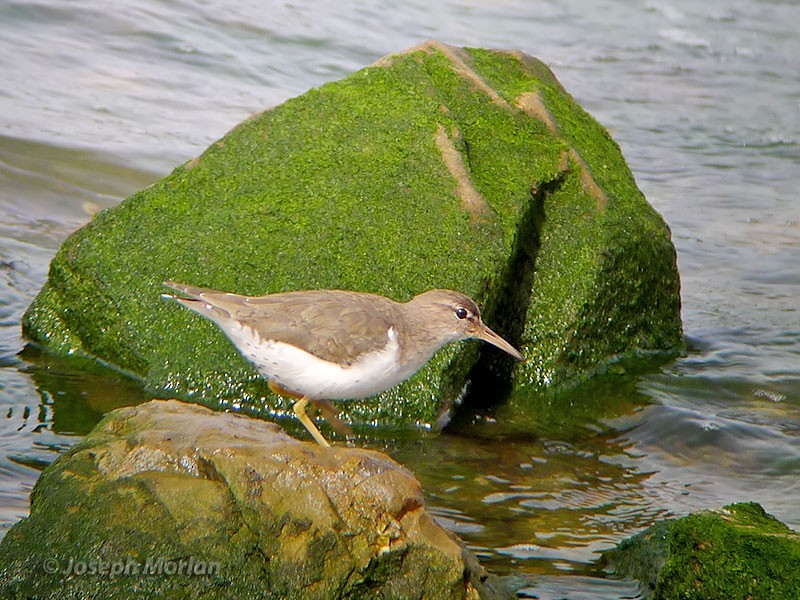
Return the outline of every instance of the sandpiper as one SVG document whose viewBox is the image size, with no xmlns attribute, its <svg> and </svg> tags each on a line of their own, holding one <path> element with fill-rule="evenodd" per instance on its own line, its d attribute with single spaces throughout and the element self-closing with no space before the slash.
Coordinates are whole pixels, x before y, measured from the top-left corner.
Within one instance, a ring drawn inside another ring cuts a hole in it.
<svg viewBox="0 0 800 600">
<path fill-rule="evenodd" d="M 165 285 L 179 292 L 183 296 L 163 295 L 175 300 L 217 324 L 243 356 L 253 363 L 275 392 L 299 399 L 293 404 L 294 412 L 316 441 L 323 446 L 330 446 L 304 411 L 309 402 L 326 408 L 328 401 L 370 397 L 391 388 L 413 375 L 442 347 L 450 342 L 471 338 L 481 339 L 503 350 L 518 360 L 524 359 L 519 351 L 483 323 L 477 305 L 464 294 L 449 290 L 431 290 L 418 295 L 408 302 L 400 303 L 379 295 L 341 290 L 314 290 L 277 293 L 260 296 L 246 296 L 167 281 Z"/>
</svg>

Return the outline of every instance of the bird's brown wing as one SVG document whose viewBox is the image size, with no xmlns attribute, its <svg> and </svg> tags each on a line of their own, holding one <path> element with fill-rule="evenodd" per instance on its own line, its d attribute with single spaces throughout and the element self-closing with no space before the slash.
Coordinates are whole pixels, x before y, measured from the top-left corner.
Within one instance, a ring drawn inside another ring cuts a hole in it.
<svg viewBox="0 0 800 600">
<path fill-rule="evenodd" d="M 334 290 L 316 290 L 280 293 L 257 297 L 251 297 L 180 285 L 172 285 L 180 291 L 228 313 L 230 317 L 255 330 L 261 338 L 283 342 L 299 347 L 324 360 L 343 363 L 351 363 L 363 354 L 383 348 L 386 344 L 388 331 L 401 312 L 398 304 L 389 299 L 371 294 Z"/>
</svg>

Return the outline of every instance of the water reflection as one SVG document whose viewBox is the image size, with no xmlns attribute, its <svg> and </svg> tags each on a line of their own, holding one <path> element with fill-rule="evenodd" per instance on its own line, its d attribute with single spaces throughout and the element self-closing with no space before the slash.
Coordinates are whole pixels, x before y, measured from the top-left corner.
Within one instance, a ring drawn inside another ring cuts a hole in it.
<svg viewBox="0 0 800 600">
<path fill-rule="evenodd" d="M 638 584 L 634 582 L 570 575 L 572 576 L 549 576 L 537 577 L 535 581 L 517 591 L 516 598 L 529 598 L 539 600 L 596 600 L 603 598 L 618 600 L 632 600 L 640 597 Z"/>
<path fill-rule="evenodd" d="M 539 398 L 538 410 L 522 411 L 497 408 L 492 415 L 478 414 L 469 419 L 461 419 L 454 433 L 399 444 L 391 450 L 392 456 L 412 469 L 423 484 L 431 510 L 442 523 L 458 533 L 492 572 L 503 574 L 554 574 L 569 571 L 588 575 L 595 572 L 598 553 L 668 513 L 648 489 L 651 474 L 629 459 L 631 443 L 608 421 L 634 417 L 652 401 L 636 389 L 636 377 L 611 376 L 597 384 L 556 397 Z M 578 410 L 578 396 L 583 402 Z"/>
<path fill-rule="evenodd" d="M 105 413 L 121 407 L 136 405 L 149 399 L 139 382 L 89 361 L 63 361 L 28 347 L 21 355 L 29 365 L 22 370 L 30 375 L 41 399 L 40 421 L 55 433 L 63 435 L 84 436 L 98 423 Z"/>
<path fill-rule="evenodd" d="M 93 428 L 106 411 L 142 402 L 146 397 L 138 383 L 113 372 L 96 366 L 80 368 L 77 363 L 60 361 L 29 348 L 19 356 L 25 360 L 14 369 L 3 369 L 2 376 L 3 401 L 0 405 L 0 539 L 11 525 L 28 514 L 28 497 L 41 470 Z"/>
<path fill-rule="evenodd" d="M 706 377 L 702 373 L 678 378 L 664 374 L 647 377 L 641 387 L 659 401 L 634 419 L 620 419 L 612 424 L 627 430 L 624 437 L 639 469 L 655 471 L 650 484 L 659 501 L 679 514 L 739 501 L 757 500 L 771 513 L 791 526 L 800 526 L 798 503 L 800 496 L 800 446 L 797 439 L 800 428 L 800 407 L 795 396 L 792 400 L 772 386 L 754 386 L 752 381 Z"/>
</svg>

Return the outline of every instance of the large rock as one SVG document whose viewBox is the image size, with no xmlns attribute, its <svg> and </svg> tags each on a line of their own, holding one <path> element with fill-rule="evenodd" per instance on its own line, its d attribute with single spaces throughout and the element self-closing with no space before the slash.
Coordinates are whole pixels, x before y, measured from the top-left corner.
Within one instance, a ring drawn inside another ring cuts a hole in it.
<svg viewBox="0 0 800 600">
<path fill-rule="evenodd" d="M 483 598 L 492 596 L 484 582 L 488 577 L 458 539 L 441 528 L 426 511 L 419 485 L 410 472 L 386 456 L 373 451 L 336 447 L 328 449 L 291 439 L 275 425 L 237 415 L 226 414 L 173 400 L 156 401 L 110 413 L 89 436 L 45 469 L 32 494 L 31 515 L 11 528 L 0 546 L 0 598 L 222 598 Z"/>
<path fill-rule="evenodd" d="M 242 123 L 203 154 L 95 219 L 67 240 L 51 264 L 48 280 L 22 320 L 27 336 L 53 353 L 94 357 L 143 379 L 149 392 L 276 415 L 287 409 L 214 325 L 176 305 L 159 300 L 164 278 L 248 294 L 308 288 L 344 288 L 382 293 L 401 301 L 431 287 L 456 288 L 476 298 L 489 325 L 523 348 L 527 360 L 512 372 L 511 360 L 473 342 L 443 349 L 414 379 L 376 399 L 342 405 L 347 419 L 397 423 L 432 423 L 462 395 L 469 381 L 482 382 L 473 397 L 540 390 L 578 382 L 615 360 L 644 353 L 675 351 L 681 344 L 679 281 L 669 229 L 638 189 L 617 145 L 603 128 L 574 102 L 543 63 L 518 52 L 455 48 L 431 42 L 387 58 L 340 81 L 324 85 Z"/>
<path fill-rule="evenodd" d="M 729 600 L 733 599 L 782 600 L 800 597 L 800 535 L 767 513 L 757 503 L 740 503 L 727 506 L 719 511 L 708 511 L 662 522 L 623 542 L 614 550 L 604 554 L 605 561 L 617 574 L 639 580 L 644 597 L 653 600 Z"/>
</svg>

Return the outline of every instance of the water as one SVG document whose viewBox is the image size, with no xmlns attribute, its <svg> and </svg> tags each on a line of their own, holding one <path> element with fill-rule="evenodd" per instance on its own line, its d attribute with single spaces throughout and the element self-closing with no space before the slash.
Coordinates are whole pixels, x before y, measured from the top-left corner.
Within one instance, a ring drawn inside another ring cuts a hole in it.
<svg viewBox="0 0 800 600">
<path fill-rule="evenodd" d="M 0 3 L 0 482 L 0 533 L 28 511 L 28 495 L 40 469 L 92 427 L 104 411 L 145 399 L 134 383 L 106 373 L 82 371 L 23 349 L 18 325 L 23 311 L 45 280 L 49 262 L 62 240 L 100 208 L 112 205 L 197 154 L 246 116 L 429 38 L 460 45 L 521 49 L 546 61 L 577 100 L 613 132 L 647 197 L 671 225 L 682 275 L 685 330 L 692 351 L 659 372 L 585 390 L 575 401 L 599 405 L 602 418 L 549 418 L 535 435 L 515 434 L 502 423 L 477 423 L 473 435 L 420 436 L 409 440 L 373 441 L 418 473 L 435 516 L 465 539 L 492 572 L 529 577 L 523 595 L 539 598 L 635 598 L 636 585 L 610 579 L 594 564 L 599 552 L 658 519 L 739 500 L 756 500 L 789 525 L 800 528 L 800 208 L 797 193 L 800 176 L 800 7 L 792 2 L 747 0 L 569 1 L 333 2 L 116 2 L 113 9 L 98 0 L 5 2 Z"/>
</svg>

